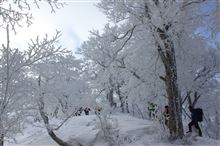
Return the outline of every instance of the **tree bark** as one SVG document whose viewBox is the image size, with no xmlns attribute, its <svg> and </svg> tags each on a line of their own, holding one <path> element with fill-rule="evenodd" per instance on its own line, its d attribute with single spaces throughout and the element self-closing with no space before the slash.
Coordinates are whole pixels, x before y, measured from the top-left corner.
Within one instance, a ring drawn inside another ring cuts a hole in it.
<svg viewBox="0 0 220 146">
<path fill-rule="evenodd" d="M 40 114 L 46 127 L 47 131 L 49 135 L 55 142 L 61 146 L 72 146 L 66 142 L 63 141 L 63 140 L 56 136 L 56 134 L 52 131 L 54 130 L 50 129 L 49 124 L 50 126 L 49 121 L 49 119 L 47 115 L 45 114 L 44 109 L 44 102 L 42 96 L 39 100 L 39 108 Z"/>
<path fill-rule="evenodd" d="M 117 85 L 116 92 L 118 94 L 120 102 L 120 107 L 122 112 L 124 113 L 125 111 L 125 101 L 123 95 L 121 94 L 120 87 L 121 86 Z"/>
<path fill-rule="evenodd" d="M 167 95 L 168 97 L 168 102 L 170 110 L 169 131 L 170 129 L 171 136 L 173 139 L 182 138 L 184 134 L 182 120 L 182 103 L 180 95 L 178 88 L 177 77 L 177 71 L 175 54 L 175 50 L 173 42 L 170 40 L 169 39 L 166 35 L 165 31 L 160 30 L 158 33 L 160 37 L 164 44 L 165 49 L 164 47 L 163 52 L 158 42 L 158 52 L 161 58 L 164 65 L 165 71 L 165 80 L 162 80 L 165 82 Z M 162 33 L 164 35 L 161 35 L 161 31 Z"/>
<path fill-rule="evenodd" d="M 180 94 L 178 90 L 177 77 L 177 71 L 175 54 L 175 50 L 174 45 L 172 40 L 167 33 L 171 25 L 172 24 L 164 24 L 165 27 L 163 28 L 156 27 L 152 22 L 152 12 L 150 12 L 150 7 L 147 0 L 146 2 L 145 0 L 145 15 L 147 19 L 149 25 L 148 25 L 151 31 L 154 38 L 155 44 L 158 50 L 159 55 L 163 63 L 165 70 L 165 78 L 162 78 L 165 83 L 166 87 L 166 90 L 167 94 L 170 113 L 169 128 L 171 134 L 171 138 L 173 139 L 182 138 L 184 134 L 183 128 L 182 117 L 182 112 L 181 99 Z M 155 5 L 159 8 L 159 4 L 158 1 L 154 1 Z M 159 38 L 160 40 L 157 39 Z"/>
<path fill-rule="evenodd" d="M 126 96 L 126 112 L 129 113 L 130 113 L 129 108 L 128 100 L 128 96 Z"/>
<path fill-rule="evenodd" d="M 4 146 L 4 134 L 1 134 L 0 139 L 0 146 Z"/>
<path fill-rule="evenodd" d="M 108 90 L 107 94 L 107 98 L 111 107 L 115 106 L 114 105 L 113 92 L 114 90 L 112 88 Z"/>
</svg>

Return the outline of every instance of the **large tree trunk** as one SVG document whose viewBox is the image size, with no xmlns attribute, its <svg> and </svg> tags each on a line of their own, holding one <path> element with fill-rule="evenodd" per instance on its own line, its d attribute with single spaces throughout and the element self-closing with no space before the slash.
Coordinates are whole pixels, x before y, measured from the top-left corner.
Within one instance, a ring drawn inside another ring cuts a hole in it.
<svg viewBox="0 0 220 146">
<path fill-rule="evenodd" d="M 174 45 L 173 43 L 166 35 L 164 31 L 160 30 L 158 33 L 160 37 L 164 44 L 165 48 L 162 50 L 159 44 L 158 47 L 158 51 L 164 65 L 165 71 L 165 78 L 162 79 L 165 81 L 167 95 L 168 97 L 168 102 L 170 110 L 169 131 L 170 129 L 171 136 L 173 139 L 182 138 L 184 134 L 182 120 L 182 104 L 180 94 L 178 89 L 177 76 L 177 71 L 176 62 Z"/>
<path fill-rule="evenodd" d="M 145 4 L 145 10 L 146 16 L 148 23 L 148 25 L 151 31 L 154 38 L 154 40 L 158 49 L 158 52 L 163 63 L 165 70 L 165 77 L 161 77 L 161 79 L 165 81 L 166 89 L 170 110 L 169 131 L 170 129 L 171 136 L 173 139 L 182 138 L 184 134 L 183 130 L 182 117 L 182 113 L 181 98 L 178 90 L 177 77 L 177 70 L 176 65 L 175 50 L 174 45 L 172 39 L 168 36 L 166 32 L 167 32 L 171 25 L 172 24 L 163 24 L 164 28 L 159 28 L 155 26 L 152 22 L 152 12 L 150 11 L 150 7 L 148 1 L 146 1 Z M 155 0 L 154 3 L 158 8 L 159 10 L 159 1 Z"/>
<path fill-rule="evenodd" d="M 180 137 L 178 138 L 182 138 L 183 137 L 183 133 L 182 116 L 182 110 L 180 105 L 181 101 L 181 99 L 180 95 L 178 91 L 178 88 L 177 81 L 174 76 L 175 76 L 175 74 L 174 72 L 169 74 L 166 73 L 166 79 L 167 79 L 165 83 L 167 89 L 166 90 L 168 98 L 168 102 L 170 109 L 170 118 L 169 123 L 170 127 L 169 128 L 171 135 L 174 139 Z"/>
</svg>

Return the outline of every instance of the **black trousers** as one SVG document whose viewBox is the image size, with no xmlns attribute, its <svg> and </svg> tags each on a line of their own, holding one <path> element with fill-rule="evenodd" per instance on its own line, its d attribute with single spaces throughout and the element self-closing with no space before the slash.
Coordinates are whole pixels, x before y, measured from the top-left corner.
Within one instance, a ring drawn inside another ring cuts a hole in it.
<svg viewBox="0 0 220 146">
<path fill-rule="evenodd" d="M 192 126 L 194 125 L 197 130 L 198 128 L 199 134 L 199 136 L 202 136 L 202 132 L 199 126 L 198 122 L 192 121 L 188 124 L 189 130 L 189 132 L 192 132 Z"/>
</svg>

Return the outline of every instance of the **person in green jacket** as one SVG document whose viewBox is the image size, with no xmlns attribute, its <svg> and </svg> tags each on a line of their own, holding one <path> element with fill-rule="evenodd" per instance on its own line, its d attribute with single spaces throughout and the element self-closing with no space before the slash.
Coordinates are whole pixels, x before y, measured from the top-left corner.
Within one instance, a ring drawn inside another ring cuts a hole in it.
<svg viewBox="0 0 220 146">
<path fill-rule="evenodd" d="M 148 106 L 149 116 L 150 119 L 155 119 L 156 118 L 157 110 L 156 112 L 157 104 L 151 103 L 153 102 L 148 102 Z"/>
</svg>

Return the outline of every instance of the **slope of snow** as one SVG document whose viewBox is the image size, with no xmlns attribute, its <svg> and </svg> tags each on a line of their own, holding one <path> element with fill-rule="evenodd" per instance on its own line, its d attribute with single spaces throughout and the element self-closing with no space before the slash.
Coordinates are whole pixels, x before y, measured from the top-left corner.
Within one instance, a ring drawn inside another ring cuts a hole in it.
<svg viewBox="0 0 220 146">
<path fill-rule="evenodd" d="M 122 145 L 127 146 L 181 146 L 185 145 L 204 146 L 220 146 L 220 141 L 217 141 L 206 138 L 196 137 L 187 137 L 182 141 L 171 143 L 167 140 L 165 132 L 166 130 L 155 124 L 156 122 L 146 120 L 138 119 L 128 115 L 121 114 L 111 116 L 111 118 L 117 120 L 117 129 L 119 132 L 119 136 L 123 141 Z M 89 145 L 98 146 L 108 146 L 108 144 L 103 140 L 103 136 L 100 136 L 100 129 L 98 125 L 99 121 L 95 115 L 91 115 L 89 116 L 82 116 L 74 117 L 65 123 L 56 133 L 58 135 L 63 139 L 67 141 L 71 139 L 74 139 L 78 141 L 84 145 L 82 146 L 91 146 Z M 6 146 L 32 146 L 30 145 L 37 146 L 58 146 L 47 134 L 46 130 L 42 128 L 30 126 L 25 129 L 25 130 L 23 135 L 17 135 L 16 140 L 17 138 L 17 144 L 6 144 Z"/>
</svg>

